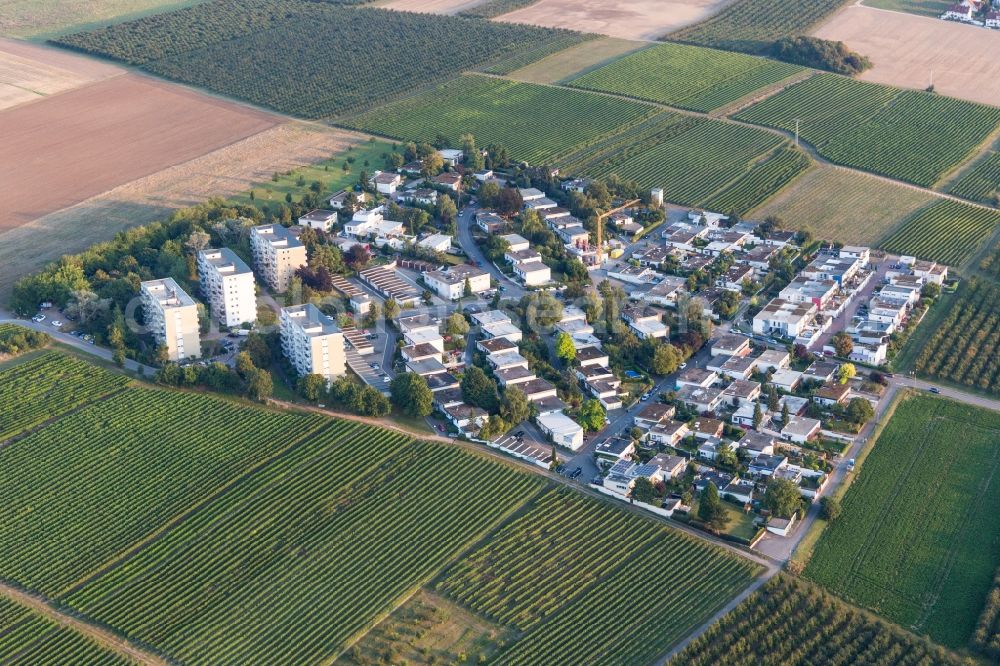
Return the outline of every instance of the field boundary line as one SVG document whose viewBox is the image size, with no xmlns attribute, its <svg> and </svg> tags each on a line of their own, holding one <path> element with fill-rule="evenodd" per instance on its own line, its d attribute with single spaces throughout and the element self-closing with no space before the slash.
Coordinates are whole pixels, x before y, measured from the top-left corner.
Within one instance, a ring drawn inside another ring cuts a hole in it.
<svg viewBox="0 0 1000 666">
<path fill-rule="evenodd" d="M 48 599 L 23 590 L 14 585 L 0 581 L 0 595 L 43 616 L 57 625 L 68 629 L 129 660 L 150 666 L 168 666 L 171 662 L 140 647 L 128 639 L 94 623 L 90 620 L 83 617 L 69 614 L 53 607 Z"/>
<path fill-rule="evenodd" d="M 307 440 L 331 428 L 335 421 L 331 420 L 308 430 L 279 451 L 240 473 L 232 479 L 208 491 L 202 499 L 185 507 L 178 513 L 167 519 L 155 529 L 139 540 L 130 544 L 125 548 L 88 572 L 59 592 L 55 598 L 61 601 L 135 557 L 148 547 L 180 525 L 186 520 L 244 481 L 295 450 Z"/>
</svg>

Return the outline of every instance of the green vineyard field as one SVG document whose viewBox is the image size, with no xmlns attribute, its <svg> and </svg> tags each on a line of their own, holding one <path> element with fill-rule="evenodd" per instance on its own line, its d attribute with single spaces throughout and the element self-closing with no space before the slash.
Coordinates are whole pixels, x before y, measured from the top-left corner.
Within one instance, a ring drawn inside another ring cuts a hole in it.
<svg viewBox="0 0 1000 666">
<path fill-rule="evenodd" d="M 808 34 L 810 29 L 845 4 L 847 0 L 737 0 L 706 20 L 670 34 L 665 38 L 677 41 L 723 49 L 753 53 L 763 52 L 777 39 Z"/>
<path fill-rule="evenodd" d="M 951 200 L 940 200 L 915 212 L 878 245 L 890 251 L 935 260 L 957 267 L 974 254 L 1000 223 L 1000 211 L 983 208 Z"/>
<path fill-rule="evenodd" d="M 72 606 L 189 664 L 317 663 L 343 649 L 345 641 L 421 582 L 536 491 L 543 484 L 539 478 L 438 444 L 413 442 L 401 435 L 356 424 L 337 423 L 223 496 L 138 555 L 125 567 L 117 569 L 67 598 Z M 363 455 L 356 445 L 364 441 Z"/>
<path fill-rule="evenodd" d="M 214 490 L 272 456 L 323 422 L 319 417 L 265 411 L 198 395 L 136 388 L 128 390 L 74 412 L 0 450 L 0 571 L 2 576 L 49 595 L 63 591 L 184 510 L 209 496 Z M 3 384 L 24 390 L 31 382 L 23 376 Z"/>
<path fill-rule="evenodd" d="M 996 537 L 1000 532 L 1000 486 L 994 478 L 1000 467 L 1000 415 L 991 411 L 925 395 L 906 397 L 883 430 L 844 499 L 842 515 L 826 527 L 803 574 L 851 602 L 874 611 L 919 634 L 925 633 L 944 646 L 959 648 L 969 643 L 1000 560 Z"/>
<path fill-rule="evenodd" d="M 439 134 L 457 146 L 461 134 L 472 133 L 480 145 L 503 144 L 514 158 L 534 164 L 551 164 L 561 155 L 594 142 L 656 112 L 656 108 L 651 105 L 573 90 L 469 75 L 444 84 L 433 90 L 344 121 L 349 127 L 401 140 L 433 141 Z"/>
<path fill-rule="evenodd" d="M 759 203 L 760 194 L 751 183 L 745 187 L 736 180 L 747 177 L 757 180 L 760 174 L 753 174 L 754 165 L 775 150 L 788 144 L 786 140 L 767 131 L 711 119 L 682 117 L 665 113 L 656 124 L 645 124 L 632 133 L 626 133 L 580 157 L 578 162 L 571 157 L 565 171 L 598 178 L 616 174 L 622 178 L 635 179 L 642 187 L 663 187 L 665 200 L 682 205 L 699 205 L 726 187 L 738 188 L 733 198 L 738 206 L 745 205 L 739 201 Z M 771 179 L 785 183 L 799 172 L 781 167 L 784 177 Z"/>
<path fill-rule="evenodd" d="M 758 666 L 762 664 L 780 664 L 784 666 L 877 666 L 883 664 L 937 664 L 943 666 L 958 666 L 963 663 L 960 658 L 888 623 L 869 616 L 808 582 L 781 573 L 696 639 L 671 662 L 688 666 Z"/>
<path fill-rule="evenodd" d="M 61 626 L 37 613 L 6 598 L 0 598 L 0 663 L 11 666 L 77 665 L 82 666 L 128 666 L 136 663 L 119 656 L 94 643 L 67 627 Z"/>
<path fill-rule="evenodd" d="M 750 582 L 759 569 L 753 564 L 722 553 L 705 544 L 634 515 L 618 512 L 568 490 L 553 490 L 536 502 L 530 510 L 492 536 L 487 542 L 444 573 L 435 589 L 488 618 L 524 631 L 523 637 L 496 659 L 498 664 L 554 663 L 625 664 L 650 662 Z M 633 595 L 635 571 L 672 571 L 677 582 L 652 594 Z M 544 567 L 534 560 L 544 552 Z M 685 574 L 697 570 L 698 576 Z"/>
<path fill-rule="evenodd" d="M 738 180 L 734 184 L 701 203 L 702 206 L 714 211 L 735 212 L 741 215 L 762 204 L 777 192 L 782 189 L 810 166 L 811 162 L 807 155 L 790 147 L 780 149 L 773 155 L 753 167 L 750 172 Z"/>
<path fill-rule="evenodd" d="M 95 366 L 59 352 L 47 351 L 0 372 L 0 441 L 122 388 L 130 381 L 124 376 L 111 373 Z"/>
<path fill-rule="evenodd" d="M 996 205 L 998 196 L 1000 196 L 1000 152 L 990 152 L 950 187 L 949 192 L 955 195 L 973 200 Z"/>
<path fill-rule="evenodd" d="M 158 75 L 297 116 L 319 118 L 362 109 L 476 67 L 539 48 L 549 39 L 564 40 L 570 32 L 467 18 L 392 11 L 368 7 L 345 7 L 338 4 L 303 0 L 219 0 L 56 39 L 58 45 L 138 65 Z"/>
<path fill-rule="evenodd" d="M 995 282 L 984 279 L 973 279 L 960 287 L 959 297 L 951 306 L 947 316 L 939 325 L 917 359 L 915 367 L 916 372 L 924 377 L 936 378 L 1000 395 L 1000 286 Z"/>
<path fill-rule="evenodd" d="M 1000 123 L 1000 108 L 917 91 L 905 91 L 830 74 L 819 74 L 740 112 L 735 117 L 746 122 L 794 131 L 798 119 L 800 136 L 815 147 L 820 154 L 834 162 L 928 187 L 936 183 L 943 175 L 962 162 L 995 131 Z"/>
<path fill-rule="evenodd" d="M 620 94 L 696 111 L 707 112 L 727 105 L 753 92 L 805 71 L 804 68 L 758 57 L 679 44 L 662 44 L 635 52 L 598 69 L 571 80 L 568 85 L 580 88 Z"/>
<path fill-rule="evenodd" d="M 584 42 L 594 39 L 597 35 L 569 33 L 564 36 L 545 41 L 535 48 L 530 49 L 504 59 L 483 70 L 487 74 L 505 75 L 538 61 L 548 56 Z"/>
</svg>

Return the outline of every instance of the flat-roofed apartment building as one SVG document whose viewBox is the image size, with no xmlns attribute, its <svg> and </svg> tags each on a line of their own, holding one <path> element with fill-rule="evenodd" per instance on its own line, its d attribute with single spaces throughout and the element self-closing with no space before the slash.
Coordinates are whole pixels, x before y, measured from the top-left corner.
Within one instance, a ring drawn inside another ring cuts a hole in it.
<svg viewBox="0 0 1000 666">
<path fill-rule="evenodd" d="M 158 343 L 166 347 L 168 359 L 175 362 L 200 356 L 199 320 L 196 303 L 171 277 L 143 282 L 140 284 L 146 325 Z"/>
<path fill-rule="evenodd" d="M 207 298 L 214 318 L 221 324 L 231 328 L 236 327 L 243 323 L 252 323 L 256 321 L 257 314 L 254 276 L 251 270 L 239 256 L 229 248 L 200 250 L 198 254 L 198 269 L 202 294 Z"/>
<path fill-rule="evenodd" d="M 282 308 L 280 318 L 280 334 L 283 352 L 299 375 L 316 374 L 321 376 L 329 382 L 346 373 L 346 358 L 343 333 L 339 327 L 312 303 Z"/>
<path fill-rule="evenodd" d="M 295 233 L 280 224 L 268 224 L 251 228 L 251 243 L 255 265 L 263 280 L 274 292 L 281 293 L 287 291 L 296 270 L 307 264 L 306 248 Z"/>
</svg>

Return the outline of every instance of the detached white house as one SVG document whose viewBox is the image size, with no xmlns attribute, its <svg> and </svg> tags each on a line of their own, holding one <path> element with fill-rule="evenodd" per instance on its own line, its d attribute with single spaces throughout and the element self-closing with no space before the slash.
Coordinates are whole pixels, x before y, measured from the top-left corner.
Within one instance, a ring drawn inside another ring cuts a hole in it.
<svg viewBox="0 0 1000 666">
<path fill-rule="evenodd" d="M 584 432 L 582 427 L 560 411 L 540 415 L 536 418 L 537 424 L 542 432 L 556 444 L 575 451 L 582 447 L 584 440 Z"/>
</svg>

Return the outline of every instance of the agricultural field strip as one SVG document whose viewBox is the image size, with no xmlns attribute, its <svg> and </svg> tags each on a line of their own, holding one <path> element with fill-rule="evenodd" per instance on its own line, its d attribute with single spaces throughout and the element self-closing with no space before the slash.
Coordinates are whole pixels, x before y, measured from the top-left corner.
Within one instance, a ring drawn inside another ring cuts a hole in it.
<svg viewBox="0 0 1000 666">
<path fill-rule="evenodd" d="M 994 476 L 1000 463 L 1000 448 L 995 446 L 1000 430 L 1000 419 L 991 412 L 921 395 L 904 399 L 876 443 L 844 501 L 844 514 L 824 531 L 804 575 L 836 592 L 905 626 L 914 626 L 945 646 L 964 646 L 970 637 L 997 564 L 981 546 L 982 534 L 995 534 L 999 522 L 995 512 L 981 510 L 984 502 L 993 505 L 1000 497 L 1000 488 Z M 961 446 L 953 446 L 957 432 L 961 432 Z"/>
<path fill-rule="evenodd" d="M 956 655 L 844 603 L 819 587 L 781 573 L 696 639 L 670 662 L 690 666 L 708 666 L 725 663 L 729 666 L 755 666 L 763 662 L 796 666 L 821 666 L 849 663 L 859 665 L 892 663 L 898 666 L 914 666 L 930 662 L 957 666 L 962 662 Z"/>
<path fill-rule="evenodd" d="M 375 442 L 360 468 L 353 464 L 357 450 L 347 442 L 311 441 L 232 490 L 118 568 L 66 598 L 66 603 L 188 663 L 258 661 L 285 663 L 330 658 L 392 610 L 392 606 L 437 573 L 441 567 L 532 496 L 544 482 L 539 478 L 453 448 L 417 441 L 385 431 L 373 431 L 385 442 Z M 324 618 L 292 645 L 281 642 L 291 626 L 303 626 L 305 615 Z M 452 470 L 451 483 L 441 492 L 412 494 L 409 489 L 435 486 L 442 469 Z M 481 483 L 493 484 L 496 495 L 474 494 Z M 199 581 L 207 575 L 216 581 L 208 591 Z M 254 636 L 234 646 L 232 636 Z M 399 540 L 397 534 L 412 534 L 415 541 Z"/>
<path fill-rule="evenodd" d="M 978 153 L 981 147 L 1000 130 L 1000 108 L 909 90 L 902 90 L 822 72 L 734 115 L 737 120 L 793 132 L 798 120 L 801 137 L 812 144 L 819 154 L 834 162 L 925 187 L 931 187 L 946 175 Z"/>
<path fill-rule="evenodd" d="M 1000 285 L 987 279 L 974 279 L 961 286 L 959 294 L 947 316 L 940 324 L 917 357 L 914 369 L 919 375 L 943 380 L 959 385 L 965 385 L 977 390 L 1000 393 Z"/>
<path fill-rule="evenodd" d="M 501 663 L 547 663 L 547 658 L 562 663 L 602 663 L 621 651 L 624 663 L 650 661 L 715 610 L 711 604 L 721 605 L 748 584 L 760 567 L 728 553 L 712 552 L 710 546 L 643 517 L 625 513 L 611 514 L 606 507 L 564 489 L 550 491 L 520 516 L 504 526 L 476 550 L 466 555 L 436 580 L 435 589 L 489 619 L 525 630 L 525 636 L 499 657 Z M 634 586 L 631 572 L 638 570 L 674 570 L 695 564 L 702 567 L 703 578 L 688 590 L 676 590 L 653 602 L 645 611 L 632 610 L 633 626 L 641 635 L 623 634 L 617 613 L 606 610 L 587 623 L 599 622 L 608 624 L 591 632 L 596 638 L 590 642 L 575 634 L 556 643 L 574 645 L 557 657 L 535 653 L 545 647 L 550 631 L 569 632 L 582 621 L 579 610 L 605 606 L 593 599 L 608 595 L 619 601 L 630 599 L 626 590 Z M 541 551 L 549 554 L 549 567 L 527 567 L 523 565 Z M 636 643 L 647 652 L 641 657 L 635 655 Z M 691 617 L 691 625 L 687 627 L 681 617 Z M 597 519 L 607 511 L 607 520 Z M 667 629 L 659 631 L 658 621 Z"/>
<path fill-rule="evenodd" d="M 38 613 L 7 598 L 0 596 L 0 664 L 85 664 L 89 666 L 110 666 L 127 665 L 136 663 L 104 648 L 68 627 L 60 625 Z"/>
<path fill-rule="evenodd" d="M 878 243 L 880 247 L 903 254 L 910 254 L 938 261 L 956 267 L 960 266 L 976 254 L 985 241 L 1000 228 L 1000 211 L 975 204 L 946 199 L 940 199 L 917 210 Z"/>
<path fill-rule="evenodd" d="M 237 475 L 270 457 L 323 423 L 322 417 L 263 411 L 199 395 L 133 387 L 60 419 L 0 450 L 0 547 L 6 555 L 0 563 L 0 575 L 53 597 L 129 550 L 136 543 Z"/>
<path fill-rule="evenodd" d="M 0 372 L 0 445 L 14 436 L 80 408 L 124 388 L 129 381 L 127 377 L 109 372 L 68 355 L 53 351 L 45 351 L 37 356 Z"/>
<path fill-rule="evenodd" d="M 990 151 L 949 186 L 948 193 L 975 201 L 984 202 L 990 202 L 991 197 L 1000 195 L 1000 152 Z"/>
<path fill-rule="evenodd" d="M 709 112 L 724 106 L 766 87 L 809 70 L 802 67 L 747 55 L 679 44 L 661 44 L 627 55 L 600 68 L 570 79 L 565 85 L 589 90 L 614 93 L 694 111 Z"/>
<path fill-rule="evenodd" d="M 289 114 L 312 119 L 333 117 L 371 107 L 449 78 L 471 68 L 483 67 L 538 48 L 547 41 L 569 39 L 573 32 L 458 17 L 392 11 L 371 7 L 346 7 L 335 4 L 300 0 L 220 0 L 57 39 L 57 45 L 134 64 L 158 75 Z M 300 42 L 302 34 L 310 34 L 308 48 L 288 49 L 287 44 Z M 359 34 L 386 34 L 386 39 L 357 40 Z M 255 56 L 260 53 L 280 54 L 266 60 Z"/>
</svg>

